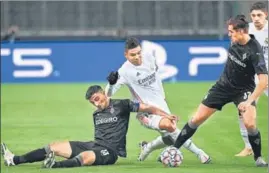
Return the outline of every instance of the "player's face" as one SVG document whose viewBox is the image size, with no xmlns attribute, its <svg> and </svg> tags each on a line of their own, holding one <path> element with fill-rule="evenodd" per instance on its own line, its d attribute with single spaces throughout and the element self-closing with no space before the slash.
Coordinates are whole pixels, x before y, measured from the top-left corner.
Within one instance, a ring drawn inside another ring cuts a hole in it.
<svg viewBox="0 0 269 173">
<path fill-rule="evenodd" d="M 233 25 L 229 25 L 228 28 L 228 35 L 233 43 L 237 43 L 243 38 L 243 34 L 244 34 L 242 30 L 234 30 Z"/>
<path fill-rule="evenodd" d="M 268 15 L 268 13 L 261 10 L 252 10 L 250 14 L 251 18 L 252 21 L 257 29 L 262 29 L 264 26 L 266 22 L 266 19 Z"/>
<path fill-rule="evenodd" d="M 94 106 L 101 110 L 105 109 L 108 105 L 108 99 L 104 92 L 98 92 L 94 94 L 93 94 L 91 98 L 89 100 Z"/>
<path fill-rule="evenodd" d="M 135 48 L 126 50 L 125 52 L 125 56 L 129 62 L 131 62 L 133 65 L 138 66 L 142 64 L 142 60 L 141 51 L 142 51 L 140 46 L 138 46 Z"/>
</svg>

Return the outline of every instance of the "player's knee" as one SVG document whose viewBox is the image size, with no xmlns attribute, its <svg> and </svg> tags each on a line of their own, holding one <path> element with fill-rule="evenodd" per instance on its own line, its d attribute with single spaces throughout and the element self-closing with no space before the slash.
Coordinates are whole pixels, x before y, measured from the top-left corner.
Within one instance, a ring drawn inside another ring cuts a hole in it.
<svg viewBox="0 0 269 173">
<path fill-rule="evenodd" d="M 96 156 L 94 152 L 92 151 L 84 151 L 86 152 L 82 152 L 80 155 L 81 160 L 80 160 L 82 165 L 91 165 L 95 162 L 96 158 Z"/>
<path fill-rule="evenodd" d="M 49 149 L 52 153 L 53 151 L 56 156 L 62 155 L 61 154 L 60 149 L 61 151 L 60 142 L 53 142 L 48 145 L 49 147 Z"/>
<path fill-rule="evenodd" d="M 201 104 L 200 104 L 197 111 L 196 112 L 193 116 L 191 120 L 193 124 L 200 126 L 198 125 L 200 125 L 210 117 L 210 116 L 217 110 L 212 108 L 205 106 L 207 105 Z"/>
<path fill-rule="evenodd" d="M 247 118 L 249 119 L 244 119 L 244 124 L 247 130 L 248 129 L 255 129 L 256 127 L 256 123 L 255 119 L 251 118 Z"/>
<path fill-rule="evenodd" d="M 147 127 L 149 126 L 149 118 L 146 116 L 142 115 L 138 117 L 139 122 L 143 125 Z"/>
<path fill-rule="evenodd" d="M 164 118 L 160 121 L 159 128 L 163 130 L 167 130 L 169 132 L 174 132 L 176 129 L 176 127 L 172 121 L 167 118 Z"/>
<path fill-rule="evenodd" d="M 197 116 L 193 116 L 191 120 L 192 123 L 196 125 L 199 125 L 203 123 L 204 122 L 202 116 L 201 118 L 198 114 Z"/>
<path fill-rule="evenodd" d="M 68 141 L 63 141 L 65 142 L 53 142 L 48 145 L 48 147 L 47 147 L 49 152 L 53 152 L 56 154 L 54 155 L 61 156 L 67 158 L 69 158 L 71 155 L 71 147 Z"/>
<path fill-rule="evenodd" d="M 245 123 L 244 123 L 246 128 L 249 129 L 256 129 L 256 125 L 255 122 L 246 121 Z"/>
<path fill-rule="evenodd" d="M 53 142 L 48 145 L 49 146 L 49 150 L 55 153 L 56 154 L 59 147 L 58 148 L 59 142 Z"/>
</svg>

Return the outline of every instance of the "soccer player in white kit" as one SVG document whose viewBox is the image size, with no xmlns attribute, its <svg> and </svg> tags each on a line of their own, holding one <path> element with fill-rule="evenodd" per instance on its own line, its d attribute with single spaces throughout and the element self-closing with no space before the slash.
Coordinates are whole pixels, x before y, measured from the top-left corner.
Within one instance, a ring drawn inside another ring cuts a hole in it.
<svg viewBox="0 0 269 173">
<path fill-rule="evenodd" d="M 250 10 L 250 15 L 252 22 L 253 23 L 249 23 L 249 34 L 253 34 L 262 47 L 267 69 L 268 71 L 268 19 L 267 21 L 268 13 L 267 8 L 265 4 L 261 2 L 257 2 L 252 5 L 252 6 Z M 247 130 L 243 122 L 243 118 L 240 115 L 239 118 L 240 129 L 241 135 L 245 144 L 245 148 L 239 153 L 234 156 L 243 157 L 248 156 L 253 154 L 253 152 L 250 143 L 249 143 Z M 268 97 L 268 87 L 264 92 L 267 97 Z M 256 75 L 255 81 L 257 85 L 258 80 Z"/>
<path fill-rule="evenodd" d="M 106 87 L 106 93 L 110 98 L 122 85 L 126 85 L 129 89 L 132 95 L 132 99 L 133 101 L 146 103 L 157 107 L 170 114 L 170 111 L 167 104 L 165 99 L 165 95 L 160 77 L 157 72 L 158 72 L 158 68 L 155 57 L 151 53 L 147 53 L 145 49 L 142 52 L 141 46 L 139 42 L 136 38 L 131 37 L 126 40 L 125 45 L 125 56 L 127 60 L 121 67 L 117 72 L 111 72 L 107 79 L 108 79 L 109 83 Z M 161 135 L 154 140 L 148 143 L 143 143 L 141 146 L 141 152 L 138 158 L 139 161 L 144 161 L 151 152 L 155 150 L 160 149 L 173 144 L 177 138 L 180 131 L 177 127 L 174 132 L 169 132 L 163 129 L 171 129 L 170 126 L 176 126 L 176 122 L 167 121 L 165 118 L 151 114 L 138 113 L 137 118 L 144 127 L 158 131 Z M 193 144 L 192 140 L 188 140 L 184 145 L 186 149 L 192 152 L 200 159 L 201 163 L 208 163 L 212 160 L 205 152 Z"/>
</svg>

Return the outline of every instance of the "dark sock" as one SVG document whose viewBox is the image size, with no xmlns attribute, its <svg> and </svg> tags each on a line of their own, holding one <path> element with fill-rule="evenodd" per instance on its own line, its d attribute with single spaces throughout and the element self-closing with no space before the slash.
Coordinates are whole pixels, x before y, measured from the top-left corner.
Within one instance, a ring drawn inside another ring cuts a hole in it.
<svg viewBox="0 0 269 173">
<path fill-rule="evenodd" d="M 65 168 L 76 167 L 80 167 L 82 165 L 80 159 L 78 157 L 74 157 L 74 158 L 62 161 L 56 162 L 55 163 L 52 167 L 53 168 Z"/>
<path fill-rule="evenodd" d="M 18 156 L 14 156 L 13 160 L 15 164 L 16 165 L 24 163 L 31 163 L 35 162 L 42 161 L 44 160 L 46 156 L 46 152 L 45 148 L 40 148 L 42 149 L 37 149 L 25 154 L 26 155 Z"/>
<path fill-rule="evenodd" d="M 252 147 L 252 149 L 254 153 L 254 158 L 256 161 L 258 157 L 261 157 L 261 136 L 259 131 L 258 130 L 250 131 L 248 129 L 248 138 L 250 143 Z"/>
<path fill-rule="evenodd" d="M 178 137 L 177 138 L 176 143 L 175 141 L 174 147 L 179 148 L 194 134 L 197 129 L 198 126 L 194 124 L 190 121 L 189 122 L 185 124 L 185 125 L 181 131 Z"/>
</svg>

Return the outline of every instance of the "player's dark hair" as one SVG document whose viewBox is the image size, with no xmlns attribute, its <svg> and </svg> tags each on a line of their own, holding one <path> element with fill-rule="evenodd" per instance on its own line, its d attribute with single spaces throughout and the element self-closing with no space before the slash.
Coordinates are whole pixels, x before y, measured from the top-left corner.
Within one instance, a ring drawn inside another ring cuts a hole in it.
<svg viewBox="0 0 269 173">
<path fill-rule="evenodd" d="M 265 3 L 261 2 L 257 2 L 255 3 L 251 6 L 250 11 L 251 12 L 254 10 L 260 10 L 266 12 L 267 10 L 267 5 L 266 7 Z"/>
<path fill-rule="evenodd" d="M 102 86 L 96 85 L 92 85 L 94 86 L 90 86 L 87 91 L 85 96 L 86 100 L 89 100 L 92 96 L 93 95 L 98 92 L 102 91 L 104 90 L 100 87 Z"/>
<path fill-rule="evenodd" d="M 140 43 L 138 39 L 134 37 L 130 37 L 126 39 L 125 44 L 125 51 L 130 49 L 137 48 L 135 47 L 140 46 Z"/>
<path fill-rule="evenodd" d="M 228 25 L 232 25 L 234 30 L 237 30 L 242 29 L 246 32 L 248 32 L 249 24 L 248 24 L 249 22 L 247 21 L 245 16 L 243 15 L 237 15 L 237 16 L 230 18 L 227 23 Z"/>
</svg>

